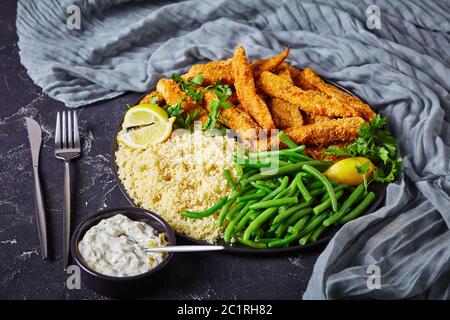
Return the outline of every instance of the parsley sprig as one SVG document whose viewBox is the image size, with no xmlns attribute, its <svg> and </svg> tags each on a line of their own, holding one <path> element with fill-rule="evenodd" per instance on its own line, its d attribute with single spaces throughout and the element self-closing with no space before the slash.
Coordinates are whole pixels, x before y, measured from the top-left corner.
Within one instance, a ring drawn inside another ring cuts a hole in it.
<svg viewBox="0 0 450 320">
<path fill-rule="evenodd" d="M 378 167 L 374 173 L 373 180 L 380 183 L 389 183 L 395 181 L 401 170 L 402 159 L 397 156 L 397 143 L 394 137 L 392 136 L 387 127 L 387 117 L 382 117 L 378 115 L 369 123 L 365 123 L 360 126 L 358 133 L 358 137 L 353 143 L 346 145 L 343 149 L 336 146 L 331 146 L 326 149 L 325 154 L 332 154 L 340 156 L 352 156 L 350 157 L 362 156 L 370 159 Z M 368 162 L 367 165 L 356 169 L 363 174 L 368 171 Z M 364 184 L 367 185 L 367 180 Z"/>
<path fill-rule="evenodd" d="M 195 110 L 193 114 L 187 114 L 185 118 L 181 117 L 184 112 L 184 111 L 181 107 L 182 101 L 181 99 L 178 103 L 171 105 L 166 105 L 164 108 L 166 111 L 169 117 L 176 117 L 175 124 L 175 129 L 179 128 L 183 128 L 188 130 L 192 132 L 193 130 L 194 123 L 199 117 L 201 112 L 200 108 Z"/>
<path fill-rule="evenodd" d="M 202 76 L 198 75 L 191 79 L 187 80 L 183 80 L 179 74 L 177 73 L 173 73 L 171 77 L 174 81 L 178 83 L 181 90 L 185 92 L 188 95 L 198 104 L 202 103 L 204 93 L 203 92 L 202 88 L 198 88 L 202 86 L 204 80 Z"/>
<path fill-rule="evenodd" d="M 208 117 L 206 121 L 203 126 L 204 129 L 209 129 L 218 128 L 218 122 L 220 115 L 220 111 L 224 108 L 228 108 L 231 106 L 227 99 L 232 95 L 232 91 L 229 85 L 223 84 L 218 80 L 214 85 L 211 85 L 205 88 L 211 91 L 216 95 L 218 99 L 210 102 Z"/>
</svg>

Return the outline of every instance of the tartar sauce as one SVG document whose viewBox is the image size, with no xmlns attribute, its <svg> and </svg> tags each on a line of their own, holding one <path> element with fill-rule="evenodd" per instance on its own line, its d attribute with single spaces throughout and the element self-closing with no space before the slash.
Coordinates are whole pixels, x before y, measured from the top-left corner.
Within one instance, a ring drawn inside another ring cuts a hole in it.
<svg viewBox="0 0 450 320">
<path fill-rule="evenodd" d="M 148 253 L 144 252 L 144 247 L 157 247 L 167 245 L 164 233 L 159 233 L 146 223 L 134 221 L 121 214 L 118 214 L 114 216 L 100 221 L 99 223 L 88 230 L 78 245 L 79 252 L 83 260 L 90 268 L 99 273 L 110 276 L 123 277 L 132 276 L 144 273 L 150 270 L 159 264 L 163 259 L 166 253 Z"/>
</svg>

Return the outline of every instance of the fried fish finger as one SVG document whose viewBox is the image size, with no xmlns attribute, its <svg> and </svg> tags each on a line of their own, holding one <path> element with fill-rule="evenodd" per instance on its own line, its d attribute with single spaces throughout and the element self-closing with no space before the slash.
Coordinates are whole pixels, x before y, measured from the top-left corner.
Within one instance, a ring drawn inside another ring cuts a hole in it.
<svg viewBox="0 0 450 320">
<path fill-rule="evenodd" d="M 303 118 L 301 113 L 298 107 L 290 103 L 278 98 L 270 98 L 268 102 L 269 109 L 272 115 L 274 123 L 277 128 L 283 129 L 294 126 L 299 126 L 303 125 Z M 289 70 L 285 64 L 277 68 L 277 74 L 284 79 L 292 83 L 293 83 Z"/>
<path fill-rule="evenodd" d="M 298 144 L 302 144 L 318 146 L 328 146 L 332 144 L 354 141 L 358 136 L 358 131 L 361 124 L 365 122 L 361 117 L 348 117 L 350 118 L 334 119 L 329 121 L 297 127 L 293 127 L 285 129 L 285 134 L 295 142 Z"/>
<path fill-rule="evenodd" d="M 174 80 L 170 79 L 162 78 L 157 82 L 156 88 L 158 92 L 164 99 L 168 105 L 173 105 L 178 103 L 182 103 L 180 105 L 181 109 L 190 114 L 194 114 L 198 108 L 202 110 L 199 115 L 199 119 L 205 119 L 206 111 L 200 106 L 195 103 L 192 98 L 180 89 L 178 84 Z"/>
<path fill-rule="evenodd" d="M 300 111 L 298 107 L 290 103 L 280 99 L 276 98 L 270 98 L 268 104 L 269 108 L 273 118 L 274 123 L 276 128 L 283 129 L 295 126 L 303 126 L 303 118 Z"/>
<path fill-rule="evenodd" d="M 271 115 L 267 106 L 263 100 L 257 95 L 252 74 L 248 61 L 246 57 L 244 48 L 241 46 L 234 52 L 232 63 L 232 67 L 235 80 L 235 87 L 238 99 L 241 103 L 243 109 L 256 121 L 259 126 L 265 130 L 269 130 L 275 128 Z"/>
<path fill-rule="evenodd" d="M 193 78 L 198 75 L 201 75 L 203 78 L 203 84 L 208 85 L 215 84 L 219 79 L 222 84 L 227 84 L 231 85 L 234 84 L 234 78 L 231 63 L 232 65 L 232 59 L 225 60 L 213 61 L 203 64 L 197 64 L 192 66 L 188 72 L 182 75 L 182 78 L 185 80 Z"/>
<path fill-rule="evenodd" d="M 242 139 L 249 140 L 257 134 L 259 127 L 255 121 L 244 111 L 233 105 L 228 108 L 222 108 L 220 112 L 220 116 L 218 121 L 224 125 L 234 130 Z M 204 106 L 209 112 L 210 108 L 211 102 L 218 99 L 216 94 L 208 90 L 205 90 L 204 99 Z"/>
<path fill-rule="evenodd" d="M 193 65 L 188 72 L 181 76 L 185 80 L 193 78 L 198 75 L 203 76 L 203 85 L 208 85 L 215 84 L 218 80 L 222 83 L 231 85 L 234 84 L 234 78 L 232 66 L 232 59 L 226 59 L 228 60 L 211 61 L 207 63 Z M 266 59 L 255 61 L 249 64 L 252 71 L 253 77 L 257 77 L 264 71 L 272 71 L 285 60 L 291 48 L 286 48 L 280 55 Z"/>
<path fill-rule="evenodd" d="M 289 54 L 290 50 L 290 48 L 286 48 L 280 55 L 267 59 L 256 61 L 252 63 L 251 63 L 250 67 L 255 78 L 260 76 L 262 72 L 267 71 L 272 71 L 276 69 L 286 58 Z"/>
<path fill-rule="evenodd" d="M 147 104 L 151 103 L 155 100 L 156 100 L 156 104 L 160 104 L 163 103 L 163 99 L 164 100 L 158 91 L 152 91 L 144 97 L 144 98 L 140 100 L 139 104 Z"/>
<path fill-rule="evenodd" d="M 361 101 L 360 99 L 345 92 L 341 90 L 335 86 L 327 83 L 323 80 L 310 68 L 307 68 L 302 71 L 302 75 L 300 79 L 302 87 L 322 92 L 343 102 L 354 109 L 363 119 L 367 121 L 371 121 L 376 115 L 374 111 L 366 104 Z"/>
<path fill-rule="evenodd" d="M 261 89 L 270 96 L 289 102 L 297 106 L 301 109 L 306 112 L 333 117 L 351 117 L 358 116 L 358 114 L 355 110 L 336 98 L 332 97 L 320 92 L 314 91 L 305 91 L 293 85 L 288 81 L 275 74 L 266 71 L 262 73 L 258 84 Z"/>
</svg>

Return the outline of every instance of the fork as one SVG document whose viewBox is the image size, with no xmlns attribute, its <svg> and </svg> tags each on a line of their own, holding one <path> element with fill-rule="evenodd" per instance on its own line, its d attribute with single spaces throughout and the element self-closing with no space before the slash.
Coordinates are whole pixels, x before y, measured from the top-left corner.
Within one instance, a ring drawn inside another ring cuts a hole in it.
<svg viewBox="0 0 450 320">
<path fill-rule="evenodd" d="M 70 231 L 71 211 L 71 185 L 70 164 L 70 160 L 79 157 L 81 153 L 80 139 L 78 125 L 77 116 L 74 111 L 62 111 L 62 117 L 59 111 L 57 114 L 55 136 L 55 154 L 56 158 L 64 160 L 65 167 L 64 180 L 64 200 L 63 233 L 63 260 L 64 270 L 67 269 L 69 256 Z"/>
</svg>

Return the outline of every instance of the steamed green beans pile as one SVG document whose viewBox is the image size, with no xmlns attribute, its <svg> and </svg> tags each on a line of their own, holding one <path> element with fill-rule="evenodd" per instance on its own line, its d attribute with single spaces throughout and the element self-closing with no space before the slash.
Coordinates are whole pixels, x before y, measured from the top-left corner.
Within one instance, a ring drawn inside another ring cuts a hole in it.
<svg viewBox="0 0 450 320">
<path fill-rule="evenodd" d="M 243 156 L 234 156 L 237 167 L 238 176 L 235 182 L 227 169 L 223 173 L 233 192 L 229 197 L 223 198 L 214 206 L 203 212 L 185 212 L 186 216 L 193 218 L 200 218 L 220 212 L 217 219 L 219 227 L 223 228 L 223 238 L 226 243 L 237 241 L 246 246 L 259 249 L 284 247 L 298 243 L 302 245 L 317 241 L 321 234 L 328 228 L 336 224 L 343 224 L 361 215 L 375 199 L 375 194 L 371 192 L 366 193 L 363 183 L 355 188 L 329 180 L 322 174 L 332 163 L 314 160 L 303 154 L 305 146 L 297 146 L 291 141 L 285 141 L 289 148 L 283 150 L 247 153 Z M 288 137 L 279 136 L 284 140 Z"/>
</svg>

